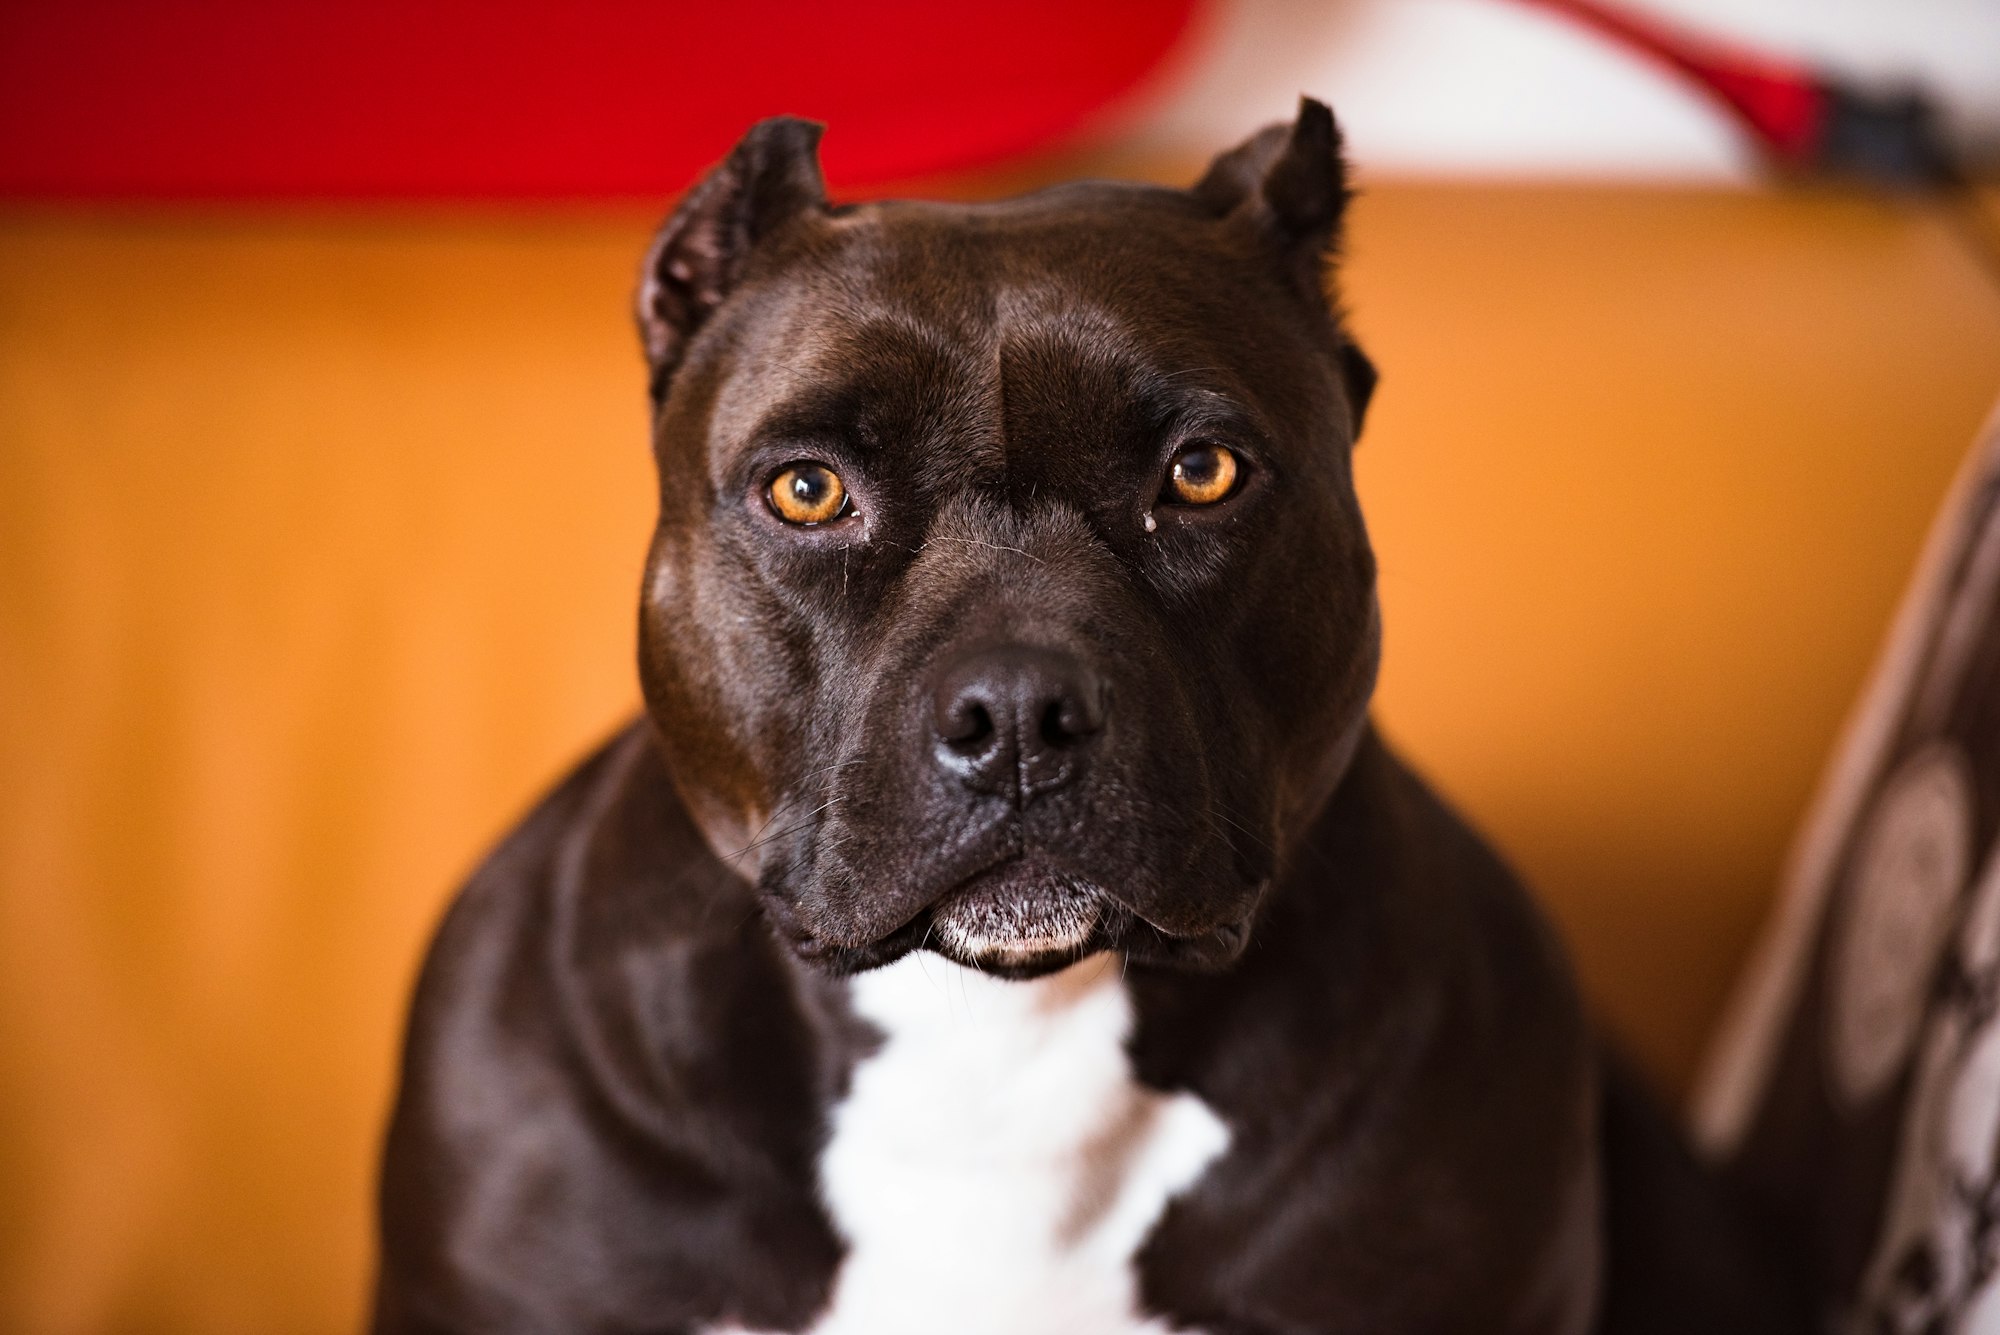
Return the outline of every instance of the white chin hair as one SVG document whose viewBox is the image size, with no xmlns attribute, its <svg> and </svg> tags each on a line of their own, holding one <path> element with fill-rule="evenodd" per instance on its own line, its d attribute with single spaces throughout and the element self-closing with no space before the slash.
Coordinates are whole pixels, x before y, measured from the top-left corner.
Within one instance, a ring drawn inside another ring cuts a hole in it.
<svg viewBox="0 0 2000 1335">
<path fill-rule="evenodd" d="M 1077 950 L 1088 941 L 1100 918 L 1100 903 L 1086 886 L 1064 879 L 1032 877 L 1024 884 L 984 887 L 939 905 L 932 925 L 937 940 L 948 954 L 967 961 L 990 960 L 999 963 L 1018 962 L 1049 954 Z"/>
<path fill-rule="evenodd" d="M 936 936 L 951 954 L 965 960 L 989 960 L 1002 963 L 1023 961 L 1047 954 L 1075 950 L 1084 944 L 1095 924 L 1095 914 L 1080 922 L 1072 930 L 1058 934 L 1045 931 L 1034 935 L 994 936 L 985 932 L 970 930 L 948 917 L 938 920 Z"/>
</svg>

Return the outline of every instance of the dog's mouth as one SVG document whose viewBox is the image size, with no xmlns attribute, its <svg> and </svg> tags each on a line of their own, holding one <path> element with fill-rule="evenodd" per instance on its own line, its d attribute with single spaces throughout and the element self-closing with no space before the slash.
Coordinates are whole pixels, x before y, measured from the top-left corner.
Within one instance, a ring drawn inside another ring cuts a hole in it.
<svg viewBox="0 0 2000 1335">
<path fill-rule="evenodd" d="M 1094 884 L 1030 861 L 1013 861 L 977 874 L 939 900 L 928 910 L 929 928 L 923 944 L 960 963 L 1001 974 L 1036 974 L 1059 968 L 1103 947 L 1107 920 L 1117 916 L 1116 907 Z"/>
<path fill-rule="evenodd" d="M 1204 971 L 1222 967 L 1237 959 L 1248 940 L 1251 917 L 1224 922 L 1196 932 L 1171 931 L 1155 924 L 1093 882 L 1030 858 L 1017 857 L 972 874 L 893 930 L 866 944 L 840 944 L 808 930 L 788 903 L 766 893 L 765 902 L 780 930 L 801 956 L 837 974 L 852 974 L 885 965 L 915 950 L 929 949 L 958 963 L 1004 978 L 1026 979 L 1053 973 L 1100 951 L 1117 951 L 1134 963 Z"/>
</svg>

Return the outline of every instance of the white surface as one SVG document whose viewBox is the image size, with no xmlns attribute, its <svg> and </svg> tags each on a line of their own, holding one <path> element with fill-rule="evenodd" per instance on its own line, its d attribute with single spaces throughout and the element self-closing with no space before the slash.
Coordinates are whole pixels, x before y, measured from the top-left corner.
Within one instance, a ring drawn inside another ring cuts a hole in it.
<svg viewBox="0 0 2000 1335">
<path fill-rule="evenodd" d="M 1714 182 L 1748 180 L 1753 160 L 1730 122 L 1680 79 L 1572 23 L 1508 0 L 1218 0 L 1173 67 L 1128 113 L 1144 149 L 1178 154 L 1211 152 L 1274 120 L 1289 118 L 1302 92 L 1332 103 L 1362 172 L 1644 178 Z M 1953 125 L 1967 138 L 2000 139 L 2000 0 L 1651 0 L 1631 8 L 1778 55 L 1820 62 L 1863 80 L 1892 81 L 1920 77 L 1943 96 Z"/>
</svg>

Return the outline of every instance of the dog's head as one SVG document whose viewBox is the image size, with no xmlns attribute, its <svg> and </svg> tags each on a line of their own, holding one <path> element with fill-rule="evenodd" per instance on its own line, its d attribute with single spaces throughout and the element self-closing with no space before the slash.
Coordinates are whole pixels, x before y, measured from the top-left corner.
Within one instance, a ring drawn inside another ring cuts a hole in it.
<svg viewBox="0 0 2000 1335">
<path fill-rule="evenodd" d="M 775 924 L 802 955 L 838 969 L 866 968 L 923 945 L 996 973 L 1036 974 L 1100 948 L 1197 968 L 1233 959 L 1286 852 L 1333 788 L 1361 729 L 1379 655 L 1373 561 L 1352 486 L 1350 451 L 1375 375 L 1338 323 L 1323 281 L 1348 195 L 1333 116 L 1309 100 L 1292 126 L 1273 126 L 1219 159 L 1192 190 L 1087 182 L 976 206 L 901 201 L 829 207 L 816 161 L 819 127 L 791 119 L 760 123 L 669 218 L 644 263 L 637 311 L 652 378 L 661 509 L 643 590 L 641 662 L 648 707 L 688 804 L 717 854 L 754 882 Z"/>
</svg>

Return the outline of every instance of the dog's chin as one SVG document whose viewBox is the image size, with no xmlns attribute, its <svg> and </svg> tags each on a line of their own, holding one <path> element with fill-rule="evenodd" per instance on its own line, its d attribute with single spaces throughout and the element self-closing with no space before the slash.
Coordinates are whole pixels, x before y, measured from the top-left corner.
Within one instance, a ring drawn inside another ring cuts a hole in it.
<svg viewBox="0 0 2000 1335">
<path fill-rule="evenodd" d="M 958 887 L 933 906 L 923 945 L 955 962 L 1003 977 L 1027 978 L 1058 970 L 1105 946 L 1112 906 L 1107 896 L 1093 884 L 1032 862 L 1018 861 L 987 870 Z"/>
<path fill-rule="evenodd" d="M 1025 979 L 1051 974 L 1101 951 L 1121 952 L 1132 964 L 1206 973 L 1232 964 L 1248 943 L 1250 913 L 1214 923 L 1168 930 L 1139 914 L 1093 882 L 1030 859 L 1016 859 L 985 869 L 957 885 L 889 933 L 864 943 L 840 943 L 807 928 L 788 899 L 767 893 L 764 901 L 773 924 L 802 959 L 838 976 L 880 968 L 915 951 L 929 950 L 959 964 L 1002 978 Z M 1264 887 L 1249 899 L 1253 909 Z"/>
</svg>

